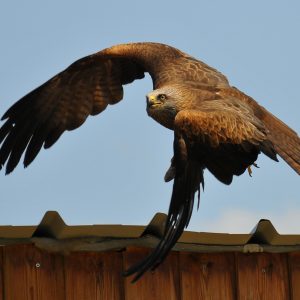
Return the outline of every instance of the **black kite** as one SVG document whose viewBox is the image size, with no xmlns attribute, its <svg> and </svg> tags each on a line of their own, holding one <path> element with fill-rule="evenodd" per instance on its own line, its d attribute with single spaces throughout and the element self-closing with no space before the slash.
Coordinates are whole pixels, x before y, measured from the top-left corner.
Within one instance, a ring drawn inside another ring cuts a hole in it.
<svg viewBox="0 0 300 300">
<path fill-rule="evenodd" d="M 251 98 L 229 84 L 225 76 L 202 62 L 170 46 L 154 43 L 134 43 L 115 46 L 78 60 L 63 71 L 24 97 L 7 110 L 1 119 L 5 121 L 0 130 L 0 167 L 6 166 L 6 174 L 12 172 L 25 152 L 24 167 L 28 166 L 35 158 L 42 147 L 46 149 L 52 146 L 65 130 L 72 130 L 80 126 L 89 115 L 99 114 L 110 104 L 115 104 L 123 98 L 123 86 L 143 77 L 147 71 L 152 77 L 154 90 L 147 95 L 147 111 L 150 116 L 164 126 L 174 131 L 174 154 L 170 167 L 165 176 L 165 181 L 174 180 L 173 189 L 164 236 L 150 256 L 127 271 L 127 275 L 135 274 L 136 280 L 146 271 L 154 268 L 161 263 L 187 226 L 192 213 L 195 193 L 200 193 L 200 185 L 204 185 L 203 172 L 206 168 L 219 180 L 225 184 L 231 184 L 234 175 L 241 175 L 255 163 L 259 153 L 263 153 L 277 162 L 277 153 L 300 175 L 300 139 L 295 132 Z"/>
</svg>

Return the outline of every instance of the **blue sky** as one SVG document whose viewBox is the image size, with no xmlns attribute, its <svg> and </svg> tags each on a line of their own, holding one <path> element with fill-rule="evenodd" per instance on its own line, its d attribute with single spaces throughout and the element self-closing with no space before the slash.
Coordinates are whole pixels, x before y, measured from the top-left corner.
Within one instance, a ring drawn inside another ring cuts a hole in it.
<svg viewBox="0 0 300 300">
<path fill-rule="evenodd" d="M 152 41 L 170 44 L 202 60 L 225 74 L 232 84 L 251 96 L 299 133 L 300 129 L 299 111 L 300 27 L 300 4 L 296 1 L 186 1 L 176 4 L 172 1 L 47 1 L 10 1 L 1 2 L 0 17 L 0 34 L 1 38 L 0 57 L 0 110 L 1 116 L 10 105 L 79 58 L 115 44 L 140 41 Z M 148 117 L 145 111 L 145 95 L 153 88 L 149 76 L 144 80 L 135 82 L 125 88 L 125 99 L 117 105 L 109 107 L 104 113 L 96 117 L 90 117 L 84 125 L 75 131 L 65 133 L 51 149 L 42 151 L 32 165 L 25 170 L 20 165 L 11 176 L 0 175 L 0 224 L 26 225 L 37 224 L 46 210 L 57 210 L 68 224 L 147 224 L 156 212 L 167 212 L 172 186 L 162 181 L 172 155 L 172 144 L 173 134 Z M 282 161 L 276 163 L 262 156 L 258 160 L 259 169 L 255 169 L 252 179 L 246 174 L 235 179 L 231 186 L 224 186 L 207 172 L 205 190 L 201 197 L 200 211 L 194 212 L 189 229 L 199 231 L 249 232 L 260 218 L 269 218 L 281 233 L 300 233 L 300 209 L 299 176 Z"/>
</svg>

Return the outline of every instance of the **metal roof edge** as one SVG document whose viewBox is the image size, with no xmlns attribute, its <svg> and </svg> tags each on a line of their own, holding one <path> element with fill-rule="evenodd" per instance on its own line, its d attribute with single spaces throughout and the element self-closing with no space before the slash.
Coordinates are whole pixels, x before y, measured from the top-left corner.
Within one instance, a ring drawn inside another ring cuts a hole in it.
<svg viewBox="0 0 300 300">
<path fill-rule="evenodd" d="M 58 212 L 54 211 L 47 211 L 38 226 L 0 226 L 0 244 L 5 245 L 23 243 L 33 243 L 42 248 L 46 248 L 51 251 L 67 252 L 72 251 L 94 249 L 98 251 L 105 249 L 112 249 L 130 246 L 135 246 L 154 247 L 162 236 L 167 216 L 162 213 L 157 213 L 147 226 L 123 225 L 82 225 L 70 226 L 66 224 Z M 278 233 L 272 223 L 268 220 L 261 219 L 254 228 L 251 233 L 243 234 L 218 233 L 185 231 L 180 238 L 174 248 L 175 250 L 190 251 L 231 251 L 254 252 L 266 251 L 273 252 L 295 251 L 300 249 L 300 235 L 282 235 Z"/>
<path fill-rule="evenodd" d="M 34 237 L 59 237 L 61 232 L 62 232 L 67 225 L 66 224 L 60 215 L 57 211 L 47 211 L 33 234 Z"/>
</svg>

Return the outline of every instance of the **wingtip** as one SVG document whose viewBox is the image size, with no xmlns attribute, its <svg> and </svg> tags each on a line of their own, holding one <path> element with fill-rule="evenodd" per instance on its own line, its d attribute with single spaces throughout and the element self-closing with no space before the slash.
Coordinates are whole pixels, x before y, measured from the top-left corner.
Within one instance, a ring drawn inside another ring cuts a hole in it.
<svg viewBox="0 0 300 300">
<path fill-rule="evenodd" d="M 10 169 L 6 167 L 5 170 L 5 175 L 9 175 L 13 170 Z M 4 164 L 0 164 L 0 172 L 3 168 L 4 170 Z"/>
<path fill-rule="evenodd" d="M 0 120 L 3 121 L 7 119 L 6 112 L 1 118 Z"/>
<path fill-rule="evenodd" d="M 13 172 L 16 167 L 16 164 L 14 163 L 11 162 L 13 161 L 8 160 L 7 164 L 6 162 L 5 175 L 8 175 Z"/>
<path fill-rule="evenodd" d="M 23 162 L 23 166 L 25 170 L 30 164 L 31 164 L 34 159 L 34 158 L 29 157 L 26 151 L 25 156 Z"/>
</svg>

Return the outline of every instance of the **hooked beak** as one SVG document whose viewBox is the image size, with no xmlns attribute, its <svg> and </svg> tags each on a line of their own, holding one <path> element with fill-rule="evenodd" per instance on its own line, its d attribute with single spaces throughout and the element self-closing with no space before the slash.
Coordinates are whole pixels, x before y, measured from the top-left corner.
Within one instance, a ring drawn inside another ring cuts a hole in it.
<svg viewBox="0 0 300 300">
<path fill-rule="evenodd" d="M 152 108 L 158 105 L 162 104 L 162 102 L 156 99 L 155 96 L 146 96 L 147 109 Z"/>
</svg>

